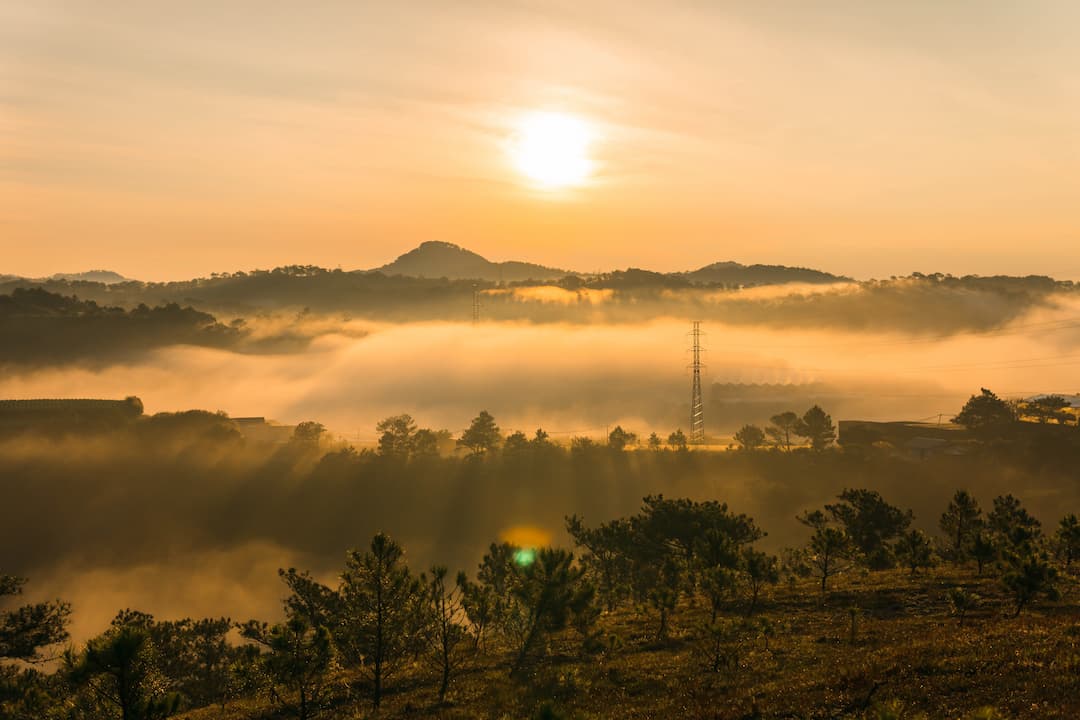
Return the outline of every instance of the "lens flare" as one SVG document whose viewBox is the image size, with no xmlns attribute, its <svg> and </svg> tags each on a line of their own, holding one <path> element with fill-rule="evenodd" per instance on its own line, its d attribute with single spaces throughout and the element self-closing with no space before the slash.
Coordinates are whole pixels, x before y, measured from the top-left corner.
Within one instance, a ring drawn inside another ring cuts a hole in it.
<svg viewBox="0 0 1080 720">
<path fill-rule="evenodd" d="M 518 549 L 514 554 L 513 559 L 516 564 L 522 567 L 526 567 L 533 564 L 535 562 L 536 554 L 536 550 L 529 548 Z"/>
</svg>

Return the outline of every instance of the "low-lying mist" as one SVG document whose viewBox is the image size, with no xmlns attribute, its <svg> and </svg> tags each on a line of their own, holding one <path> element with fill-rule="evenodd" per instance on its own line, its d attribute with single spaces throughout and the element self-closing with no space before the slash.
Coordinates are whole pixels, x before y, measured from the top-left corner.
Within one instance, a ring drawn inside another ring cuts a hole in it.
<svg viewBox="0 0 1080 720">
<path fill-rule="evenodd" d="M 491 411 L 505 430 L 543 427 L 556 436 L 599 435 L 618 422 L 639 432 L 668 431 L 685 424 L 689 402 L 687 322 L 663 319 L 642 324 L 586 325 L 504 323 L 434 323 L 380 324 L 356 320 L 343 322 L 312 316 L 305 350 L 276 353 L 243 353 L 195 346 L 171 346 L 98 367 L 13 368 L 0 378 L 0 397 L 141 397 L 149 413 L 199 408 L 240 416 L 259 415 L 290 424 L 314 418 L 352 442 L 373 442 L 375 422 L 389 415 L 408 411 L 423 425 L 459 432 L 481 408 Z M 1005 395 L 1076 391 L 1073 372 L 1080 358 L 1069 350 L 1080 333 L 1080 302 L 1064 300 L 994 331 L 931 336 L 705 323 L 705 385 L 779 384 L 794 410 L 819 402 L 838 419 L 914 419 L 954 413 L 970 393 L 985 385 Z M 708 398 L 707 429 L 722 442 L 743 422 L 761 422 L 784 407 L 743 402 L 728 389 Z"/>
</svg>

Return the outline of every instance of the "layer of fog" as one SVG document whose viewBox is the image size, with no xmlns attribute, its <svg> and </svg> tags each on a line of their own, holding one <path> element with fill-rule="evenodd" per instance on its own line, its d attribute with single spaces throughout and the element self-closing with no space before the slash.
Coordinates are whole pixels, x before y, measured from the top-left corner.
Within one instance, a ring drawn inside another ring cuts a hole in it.
<svg viewBox="0 0 1080 720">
<path fill-rule="evenodd" d="M 312 319 L 312 340 L 306 351 L 275 354 L 240 354 L 224 350 L 173 346 L 102 368 L 55 368 L 6 373 L 0 380 L 0 397 L 141 397 L 149 413 L 187 409 L 220 410 L 234 416 L 266 416 L 287 424 L 315 418 L 347 439 L 364 444 L 374 440 L 374 423 L 389 415 L 408 411 L 423 425 L 459 432 L 480 408 L 491 411 L 505 430 L 543 427 L 557 436 L 600 435 L 618 422 L 639 432 L 668 431 L 686 424 L 689 391 L 687 323 L 668 319 L 637 325 L 540 325 L 501 323 L 417 323 L 413 324 L 337 323 L 320 316 Z M 968 395 L 985 386 L 1009 396 L 1075 391 L 1074 370 L 1080 359 L 1068 349 L 1076 341 L 1080 306 L 1074 301 L 1039 310 L 1000 330 L 926 337 L 897 334 L 787 329 L 706 324 L 704 384 L 791 384 L 791 403 L 820 402 L 838 419 L 916 419 L 953 413 Z M 767 417 L 749 407 L 745 418 L 706 403 L 710 433 L 723 438 L 743 422 L 763 422 Z"/>
</svg>

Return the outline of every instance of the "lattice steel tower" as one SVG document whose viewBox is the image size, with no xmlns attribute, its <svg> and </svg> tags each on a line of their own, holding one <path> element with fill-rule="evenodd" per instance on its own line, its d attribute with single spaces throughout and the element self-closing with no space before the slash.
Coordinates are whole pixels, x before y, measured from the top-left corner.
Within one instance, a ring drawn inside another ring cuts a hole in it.
<svg viewBox="0 0 1080 720">
<path fill-rule="evenodd" d="M 690 430 L 689 443 L 698 445 L 705 443 L 705 436 L 701 382 L 701 372 L 703 365 L 701 361 L 701 338 L 700 321 L 694 321 L 691 333 L 692 347 L 692 362 L 689 367 L 692 371 L 692 383 L 690 411 Z"/>
<path fill-rule="evenodd" d="M 472 321 L 474 325 L 479 323 L 480 317 L 480 296 L 479 289 L 477 284 L 473 284 L 472 313 Z"/>
</svg>

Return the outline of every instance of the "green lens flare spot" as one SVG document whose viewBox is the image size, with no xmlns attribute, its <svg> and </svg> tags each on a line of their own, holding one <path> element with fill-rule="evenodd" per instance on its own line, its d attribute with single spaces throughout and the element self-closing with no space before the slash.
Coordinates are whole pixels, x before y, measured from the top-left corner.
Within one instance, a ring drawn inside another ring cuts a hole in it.
<svg viewBox="0 0 1080 720">
<path fill-rule="evenodd" d="M 530 547 L 516 550 L 513 557 L 515 564 L 523 567 L 528 566 L 534 563 L 536 556 L 536 551 Z"/>
</svg>

